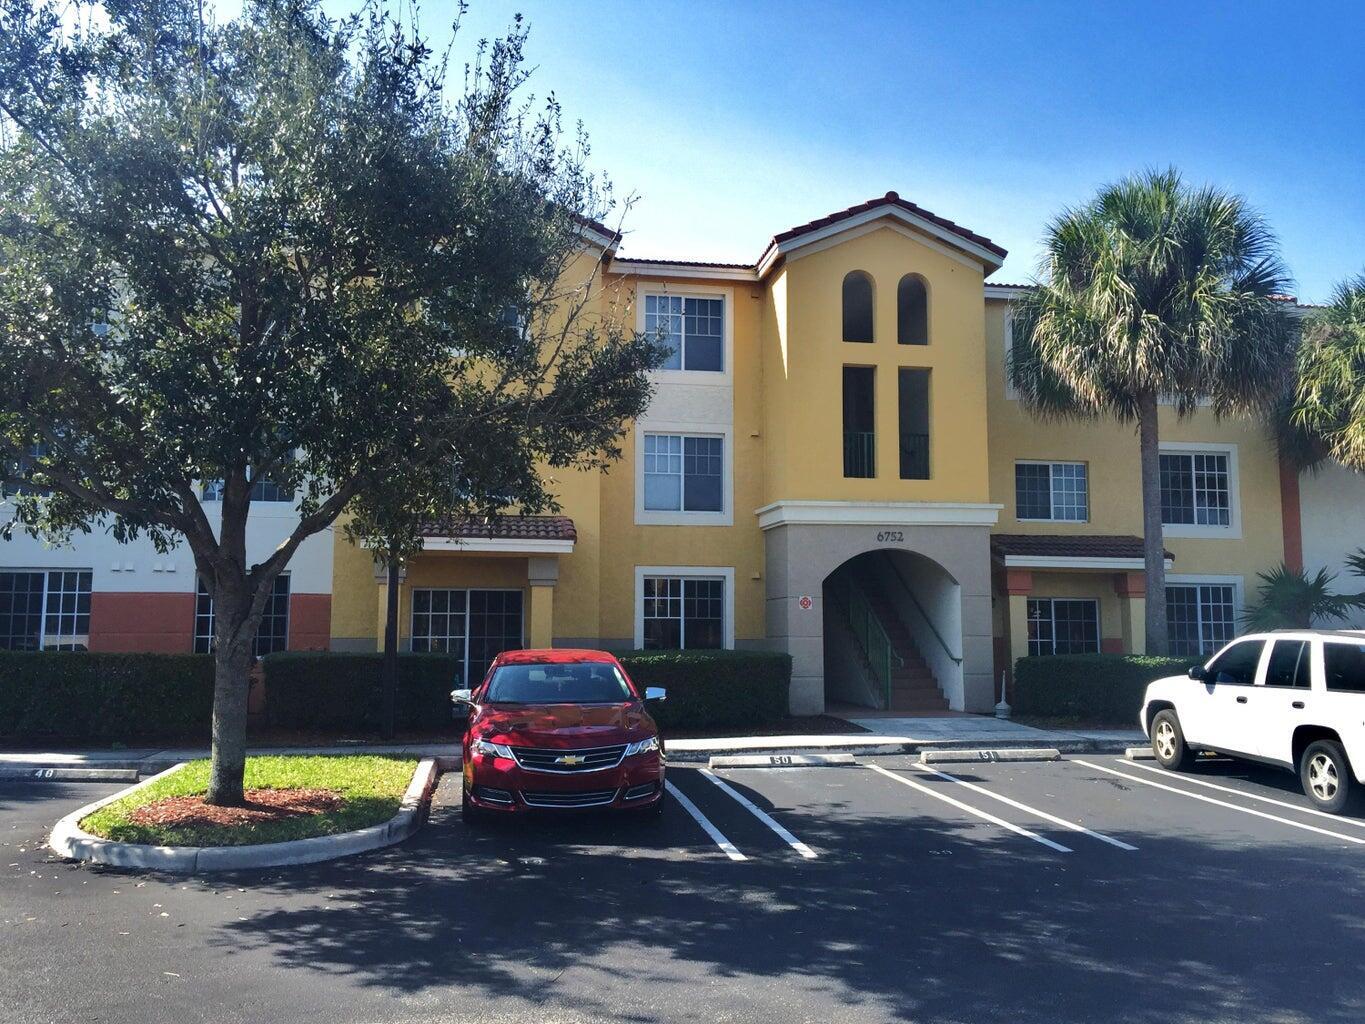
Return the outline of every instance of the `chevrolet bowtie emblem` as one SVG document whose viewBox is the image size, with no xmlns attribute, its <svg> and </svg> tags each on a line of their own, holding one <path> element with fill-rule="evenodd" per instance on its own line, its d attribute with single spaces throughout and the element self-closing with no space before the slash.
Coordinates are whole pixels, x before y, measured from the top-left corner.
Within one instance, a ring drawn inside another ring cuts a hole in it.
<svg viewBox="0 0 1365 1024">
<path fill-rule="evenodd" d="M 576 755 L 565 755 L 556 758 L 556 763 L 567 766 L 572 766 L 581 764 L 585 761 L 584 757 Z"/>
</svg>

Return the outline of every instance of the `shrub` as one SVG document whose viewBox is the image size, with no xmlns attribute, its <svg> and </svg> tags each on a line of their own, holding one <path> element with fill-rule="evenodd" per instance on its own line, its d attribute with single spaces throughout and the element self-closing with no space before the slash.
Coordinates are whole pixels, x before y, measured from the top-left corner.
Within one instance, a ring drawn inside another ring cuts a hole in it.
<svg viewBox="0 0 1365 1024">
<path fill-rule="evenodd" d="M 381 684 L 382 653 L 282 652 L 264 657 L 266 723 L 273 727 L 321 732 L 378 732 L 383 726 L 383 695 Z M 446 654 L 404 653 L 399 655 L 399 682 L 396 709 L 396 727 L 406 730 L 436 730 L 449 728 L 452 720 L 449 692 L 457 686 L 458 659 Z"/>
<path fill-rule="evenodd" d="M 209 655 L 174 654 L 70 652 L 0 652 L 0 737 L 10 741 L 59 740 L 66 742 L 173 740 L 206 742 L 210 734 L 213 687 L 213 663 Z"/>
<path fill-rule="evenodd" d="M 667 701 L 651 707 L 651 712 L 663 730 L 723 727 L 752 727 L 783 719 L 788 713 L 792 662 L 790 655 L 772 652 L 677 650 L 632 651 L 617 656 L 638 687 L 661 686 L 668 689 Z"/>
<path fill-rule="evenodd" d="M 1182 674 L 1200 658 L 1092 654 L 1031 657 L 1019 659 L 1015 666 L 1013 708 L 1018 715 L 1068 719 L 1135 728 L 1146 685 L 1153 680 L 1165 676 Z"/>
</svg>

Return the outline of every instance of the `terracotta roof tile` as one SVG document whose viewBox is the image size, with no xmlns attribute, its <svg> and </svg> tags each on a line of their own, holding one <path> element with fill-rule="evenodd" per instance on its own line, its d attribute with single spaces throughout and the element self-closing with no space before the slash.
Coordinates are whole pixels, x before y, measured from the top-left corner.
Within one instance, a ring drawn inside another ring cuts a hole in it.
<svg viewBox="0 0 1365 1024">
<path fill-rule="evenodd" d="M 658 264 L 674 266 L 750 270 L 755 270 L 754 264 L 724 262 L 664 259 L 636 258 L 617 257 L 613 259 L 612 264 Z"/>
<path fill-rule="evenodd" d="M 564 516 L 526 516 L 498 515 L 490 517 L 472 517 L 431 524 L 423 529 L 422 534 L 429 537 L 477 538 L 507 538 L 523 540 L 561 540 L 576 541 L 576 530 L 572 519 Z"/>
<path fill-rule="evenodd" d="M 991 538 L 992 553 L 1000 557 L 1013 556 L 1086 558 L 1144 558 L 1143 539 L 1137 536 L 1125 535 L 1053 535 L 993 534 Z M 1165 557 L 1174 558 L 1168 550 Z"/>
</svg>

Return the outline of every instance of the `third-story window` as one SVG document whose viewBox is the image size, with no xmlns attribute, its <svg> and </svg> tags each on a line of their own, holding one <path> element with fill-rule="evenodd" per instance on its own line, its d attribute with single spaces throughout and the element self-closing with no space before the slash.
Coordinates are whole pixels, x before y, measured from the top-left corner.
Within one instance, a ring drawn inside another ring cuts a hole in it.
<svg viewBox="0 0 1365 1024">
<path fill-rule="evenodd" d="M 872 279 L 866 272 L 854 270 L 845 276 L 842 286 L 842 339 L 846 342 L 871 343 L 874 339 L 874 293 Z"/>
<path fill-rule="evenodd" d="M 904 345 L 928 345 L 928 301 L 927 292 L 923 279 L 913 273 L 903 276 L 898 285 L 897 300 L 898 343 Z"/>
<path fill-rule="evenodd" d="M 1226 453 L 1162 452 L 1159 456 L 1163 524 L 1226 527 L 1231 525 L 1231 495 L 1229 457 Z"/>
<path fill-rule="evenodd" d="M 843 454 L 844 476 L 850 478 L 875 478 L 874 386 L 875 368 L 844 366 L 843 371 Z"/>
<path fill-rule="evenodd" d="M 1028 654 L 1032 656 L 1041 655 L 1098 653 L 1100 649 L 1098 604 L 1095 600 L 1075 599 L 1029 599 L 1027 603 L 1028 629 Z"/>
<path fill-rule="evenodd" d="M 651 649 L 718 649 L 724 647 L 724 580 L 719 578 L 701 578 L 648 576 L 643 578 L 642 611 L 644 648 Z"/>
<path fill-rule="evenodd" d="M 1166 609 L 1169 651 L 1174 656 L 1194 656 L 1213 653 L 1236 635 L 1236 622 L 1233 586 L 1225 584 L 1171 584 L 1166 587 Z"/>
<path fill-rule="evenodd" d="M 901 479 L 926 480 L 930 478 L 930 370 L 901 368 L 898 372 L 899 430 L 899 475 Z"/>
<path fill-rule="evenodd" d="M 650 511 L 723 512 L 723 481 L 724 441 L 722 437 L 648 433 L 644 435 L 644 508 Z"/>
<path fill-rule="evenodd" d="M 722 371 L 724 367 L 724 298 L 692 297 L 673 295 L 645 295 L 645 333 L 661 340 L 673 350 L 662 369 L 698 371 Z"/>
<path fill-rule="evenodd" d="M 1043 520 L 1085 522 L 1088 518 L 1088 493 L 1087 468 L 1084 463 L 1061 462 L 1057 463 L 1017 462 L 1016 467 L 1016 492 L 1017 518 L 1021 520 Z"/>
</svg>

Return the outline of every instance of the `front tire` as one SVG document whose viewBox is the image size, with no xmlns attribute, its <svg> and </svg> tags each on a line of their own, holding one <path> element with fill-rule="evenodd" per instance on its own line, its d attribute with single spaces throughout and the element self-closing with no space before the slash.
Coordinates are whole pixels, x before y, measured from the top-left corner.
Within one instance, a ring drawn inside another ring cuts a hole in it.
<svg viewBox="0 0 1365 1024">
<path fill-rule="evenodd" d="M 1316 808 L 1327 813 L 1338 814 L 1343 813 L 1352 801 L 1355 785 L 1344 749 L 1339 742 L 1332 740 L 1321 740 L 1311 743 L 1305 750 L 1300 761 L 1299 771 L 1302 788 Z"/>
<path fill-rule="evenodd" d="M 1162 767 L 1172 771 L 1186 770 L 1194 761 L 1194 753 L 1186 744 L 1178 718 L 1174 710 L 1168 708 L 1159 712 L 1153 720 L 1151 728 L 1151 744 L 1155 758 Z"/>
<path fill-rule="evenodd" d="M 461 818 L 464 825 L 473 826 L 484 824 L 487 820 L 486 813 L 481 809 L 473 805 L 466 786 L 462 791 Z"/>
</svg>

